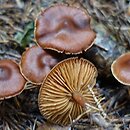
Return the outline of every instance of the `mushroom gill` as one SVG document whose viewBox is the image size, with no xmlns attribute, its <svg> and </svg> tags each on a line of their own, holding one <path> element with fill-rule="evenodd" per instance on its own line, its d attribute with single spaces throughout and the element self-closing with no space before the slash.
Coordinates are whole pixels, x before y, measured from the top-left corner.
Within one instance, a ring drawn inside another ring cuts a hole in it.
<svg viewBox="0 0 130 130">
<path fill-rule="evenodd" d="M 50 122 L 61 125 L 68 125 L 82 113 L 83 113 L 85 108 L 86 103 L 92 106 L 96 107 L 97 105 L 93 96 L 93 95 L 88 86 L 91 86 L 95 95 L 98 95 L 98 90 L 95 88 L 93 88 L 96 82 L 97 73 L 97 69 L 96 68 L 92 63 L 85 59 L 71 58 L 69 58 L 57 64 L 46 77 L 41 87 L 38 100 L 39 106 L 40 111 L 45 118 Z"/>
</svg>

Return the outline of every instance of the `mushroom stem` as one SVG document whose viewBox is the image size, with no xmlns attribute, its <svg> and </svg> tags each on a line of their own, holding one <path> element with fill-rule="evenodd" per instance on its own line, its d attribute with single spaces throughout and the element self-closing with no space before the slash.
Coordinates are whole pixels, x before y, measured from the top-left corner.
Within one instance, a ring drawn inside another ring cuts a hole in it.
<svg viewBox="0 0 130 130">
<path fill-rule="evenodd" d="M 93 109 L 97 111 L 101 111 L 102 114 L 105 119 L 107 115 L 104 111 L 100 103 L 103 99 L 102 100 L 98 100 L 93 90 L 92 91 L 92 87 L 88 85 L 88 88 L 91 93 L 93 96 L 93 98 L 97 104 L 97 108 L 87 103 L 82 95 L 83 94 L 81 94 L 78 92 L 74 92 L 72 95 L 72 97 L 76 103 L 77 103 L 82 107 L 86 108 L 87 109 Z"/>
<path fill-rule="evenodd" d="M 85 100 L 81 94 L 77 92 L 75 92 L 72 94 L 72 98 L 75 100 L 73 101 L 76 101 L 80 106 L 85 107 Z"/>
</svg>

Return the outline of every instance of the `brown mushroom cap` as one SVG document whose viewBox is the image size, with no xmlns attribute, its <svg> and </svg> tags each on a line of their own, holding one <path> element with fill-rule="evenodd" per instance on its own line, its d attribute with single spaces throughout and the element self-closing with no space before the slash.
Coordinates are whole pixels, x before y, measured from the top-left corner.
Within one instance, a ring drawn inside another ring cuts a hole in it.
<svg viewBox="0 0 130 130">
<path fill-rule="evenodd" d="M 58 60 L 53 56 L 48 53 L 40 47 L 38 46 L 34 46 L 26 50 L 23 54 L 21 59 L 21 63 L 20 65 L 22 74 L 24 75 L 27 80 L 33 83 L 41 84 L 45 76 L 49 73 L 51 68 L 56 64 L 57 64 Z"/>
<path fill-rule="evenodd" d="M 9 98 L 17 95 L 22 92 L 22 91 L 24 88 L 26 81 L 22 75 L 21 75 L 19 67 L 16 63 L 11 60 L 0 60 L 0 99 Z"/>
<path fill-rule="evenodd" d="M 113 62 L 111 68 L 113 76 L 121 83 L 125 85 L 130 85 L 130 52 L 126 53 L 122 55 Z"/>
<path fill-rule="evenodd" d="M 91 47 L 96 36 L 95 32 L 90 28 L 90 16 L 80 9 L 75 7 L 72 7 L 64 5 L 56 5 L 49 8 L 48 8 L 44 11 L 42 11 L 36 20 L 35 29 L 35 37 L 37 42 L 42 48 L 46 49 L 50 49 L 55 50 L 59 52 L 72 53 L 80 53 L 84 50 L 86 50 L 90 48 Z"/>
<path fill-rule="evenodd" d="M 38 98 L 39 108 L 44 117 L 49 121 L 55 123 L 55 124 L 66 125 L 70 124 L 72 120 L 73 120 L 84 111 L 85 103 L 87 102 L 91 106 L 95 106 L 96 108 L 96 104 L 92 94 L 88 87 L 89 86 L 93 87 L 95 85 L 96 81 L 97 74 L 97 70 L 93 64 L 87 60 L 86 59 L 70 58 L 69 58 L 57 64 L 46 77 L 41 87 Z M 97 88 L 93 91 L 97 94 Z"/>
</svg>

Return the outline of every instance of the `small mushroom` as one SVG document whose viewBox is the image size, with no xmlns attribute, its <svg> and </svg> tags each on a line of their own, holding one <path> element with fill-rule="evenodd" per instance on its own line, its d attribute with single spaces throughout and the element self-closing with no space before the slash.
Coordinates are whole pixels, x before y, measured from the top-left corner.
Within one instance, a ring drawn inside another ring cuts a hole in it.
<svg viewBox="0 0 130 130">
<path fill-rule="evenodd" d="M 125 85 L 130 85 L 130 52 L 126 52 L 128 53 L 123 54 L 114 61 L 111 66 L 111 70 L 114 77 L 121 83 Z"/>
<path fill-rule="evenodd" d="M 93 44 L 93 42 L 96 36 L 95 32 L 91 29 L 90 24 L 90 17 L 87 13 L 82 10 L 78 8 L 65 5 L 56 5 L 51 7 L 46 9 L 47 10 L 42 11 L 36 20 L 35 25 L 35 35 L 36 41 L 42 48 L 46 49 L 50 49 L 55 50 L 59 52 L 72 53 L 73 55 L 73 53 L 77 54 L 83 52 L 81 51 L 86 50 L 90 48 Z"/>
<path fill-rule="evenodd" d="M 94 108 L 95 107 L 97 106 L 94 95 L 99 96 L 97 88 L 93 88 L 96 82 L 97 73 L 97 69 L 96 68 L 92 63 L 85 59 L 80 59 L 76 58 L 70 58 L 60 62 L 54 67 L 44 80 L 40 90 L 38 100 L 39 108 L 41 112 L 42 115 L 50 122 L 61 125 L 68 125 L 82 113 L 83 113 L 86 108 L 89 113 L 92 109 L 90 111 L 88 110 L 90 106 Z M 89 87 L 90 87 L 90 85 L 93 90 L 93 92 Z"/>
<path fill-rule="evenodd" d="M 57 64 L 58 60 L 57 58 L 56 60 L 56 57 L 52 55 L 38 46 L 34 46 L 32 47 L 27 49 L 22 55 L 20 66 L 21 70 L 21 72 L 25 77 L 27 80 L 35 84 L 35 83 L 37 84 L 41 84 L 46 75 L 50 72 L 50 70 L 53 66 Z"/>
<path fill-rule="evenodd" d="M 0 100 L 1 100 L 13 97 L 19 94 L 23 91 L 26 81 L 22 75 L 21 75 L 19 67 L 15 62 L 11 60 L 6 59 L 4 60 L 0 60 Z"/>
</svg>

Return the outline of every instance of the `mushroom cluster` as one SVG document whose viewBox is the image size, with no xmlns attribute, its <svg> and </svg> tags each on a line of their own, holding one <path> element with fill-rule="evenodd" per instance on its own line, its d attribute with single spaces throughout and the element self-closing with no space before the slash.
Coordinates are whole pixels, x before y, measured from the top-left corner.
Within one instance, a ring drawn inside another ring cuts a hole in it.
<svg viewBox="0 0 130 130">
<path fill-rule="evenodd" d="M 90 48 L 93 44 L 96 34 L 91 28 L 90 25 L 90 16 L 85 12 L 78 8 L 64 5 L 56 5 L 46 9 L 40 13 L 35 22 L 35 31 L 34 31 L 36 42 L 38 45 L 30 48 L 25 51 L 22 55 L 20 66 L 21 73 L 22 73 L 26 80 L 31 82 L 35 84 L 42 84 L 43 81 L 45 77 L 50 71 L 54 65 L 55 65 L 61 60 L 59 54 L 58 56 L 53 54 L 55 49 L 55 52 L 63 52 L 66 54 L 76 54 L 86 50 Z M 72 13 L 67 13 L 70 12 Z M 51 17 L 54 16 L 56 17 Z"/>
<path fill-rule="evenodd" d="M 90 25 L 90 16 L 84 11 L 79 8 L 74 7 L 65 5 L 55 5 L 41 11 L 37 18 L 35 22 L 35 29 L 34 33 L 36 42 L 37 45 L 31 47 L 25 50 L 25 51 L 22 55 L 20 63 L 18 64 L 14 61 L 6 59 L 0 61 L 0 100 L 1 100 L 13 97 L 21 93 L 24 89 L 27 82 L 31 82 L 33 84 L 41 85 L 39 92 L 38 99 L 38 103 L 39 109 L 41 113 L 47 120 L 49 122 L 63 126 L 70 125 L 81 113 L 86 112 L 87 117 L 90 113 L 99 112 L 104 116 L 105 114 L 101 104 L 102 98 L 100 93 L 95 86 L 98 73 L 97 68 L 89 60 L 77 57 L 73 54 L 77 55 L 88 50 L 93 44 L 96 36 L 96 34 L 92 29 Z M 114 61 L 111 67 L 112 73 L 117 80 L 121 83 L 125 85 L 130 85 L 130 52 L 122 55 Z M 65 56 L 71 54 L 70 58 L 62 60 L 61 55 L 63 54 Z"/>
<path fill-rule="evenodd" d="M 99 111 L 98 106 L 101 102 L 97 98 L 101 96 L 97 88 L 94 87 L 95 83 L 96 83 L 97 71 L 96 67 L 89 61 L 85 59 L 79 58 L 78 57 L 74 58 L 66 59 L 60 62 L 51 69 L 44 79 L 39 92 L 38 101 L 40 111 L 43 116 L 50 122 L 61 125 L 66 125 L 71 124 L 73 120 L 77 118 L 80 114 L 86 111 L 90 112 Z M 90 17 L 87 13 L 82 10 L 78 8 L 64 5 L 56 5 L 41 11 L 36 20 L 35 25 L 35 30 L 34 32 L 36 41 L 38 45 L 45 50 L 52 50 L 62 54 L 62 52 L 66 54 L 78 54 L 89 49 L 93 45 L 96 34 L 90 27 Z M 39 71 L 39 75 L 41 74 Z"/>
<path fill-rule="evenodd" d="M 28 81 L 34 84 L 40 84 L 41 86 L 39 93 L 38 99 L 39 107 L 41 114 L 50 122 L 61 125 L 68 125 L 82 113 L 86 111 L 90 112 L 99 111 L 100 102 L 97 97 L 100 97 L 100 93 L 98 93 L 98 89 L 94 87 L 96 82 L 96 78 L 98 74 L 96 67 L 89 61 L 82 58 L 74 57 L 61 61 L 60 54 L 61 56 L 63 51 L 65 54 L 78 54 L 89 49 L 93 45 L 96 34 L 90 27 L 90 17 L 87 13 L 82 10 L 78 8 L 65 5 L 56 5 L 46 9 L 40 13 L 36 20 L 35 27 L 35 32 L 34 32 L 37 45 L 27 49 L 22 55 L 21 60 L 19 66 L 14 62 L 10 60 L 6 60 L 0 61 L 0 89 L 2 92 L 0 95 L 0 99 L 7 98 L 17 95 L 23 91 L 26 81 Z"/>
</svg>

